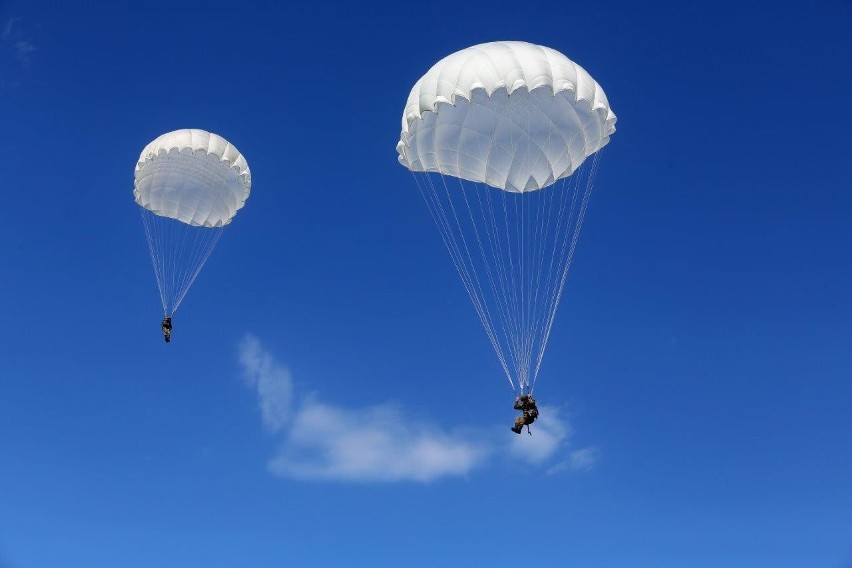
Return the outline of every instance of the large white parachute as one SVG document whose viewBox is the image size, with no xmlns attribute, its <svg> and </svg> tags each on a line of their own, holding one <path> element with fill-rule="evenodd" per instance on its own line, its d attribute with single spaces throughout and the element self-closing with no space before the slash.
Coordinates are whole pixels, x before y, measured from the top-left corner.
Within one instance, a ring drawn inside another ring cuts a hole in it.
<svg viewBox="0 0 852 568">
<path fill-rule="evenodd" d="M 251 174 L 245 159 L 236 148 L 221 136 L 199 129 L 181 129 L 162 135 L 146 146 L 142 152 L 135 168 L 134 198 L 140 209 L 165 316 L 171 316 L 177 309 L 221 236 L 222 231 L 245 204 L 251 190 Z"/>
<path fill-rule="evenodd" d="M 513 390 L 531 392 L 538 374 L 585 215 L 600 154 L 615 129 L 616 118 L 601 87 L 585 70 L 554 49 L 523 42 L 506 41 L 482 44 L 456 52 L 436 63 L 412 88 L 402 118 L 402 130 L 397 150 L 400 163 L 411 170 Z"/>
</svg>

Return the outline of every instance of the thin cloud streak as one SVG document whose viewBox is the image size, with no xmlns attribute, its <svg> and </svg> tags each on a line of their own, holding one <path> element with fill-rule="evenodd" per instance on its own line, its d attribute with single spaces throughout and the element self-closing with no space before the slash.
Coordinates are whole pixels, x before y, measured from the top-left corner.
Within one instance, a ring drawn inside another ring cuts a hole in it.
<svg viewBox="0 0 852 568">
<path fill-rule="evenodd" d="M 249 385 L 257 391 L 259 406 L 264 426 L 271 432 L 278 432 L 282 430 L 290 416 L 293 393 L 293 382 L 289 370 L 278 364 L 269 353 L 262 349 L 259 341 L 256 337 L 249 335 L 244 338 L 239 347 L 239 361 L 243 370 L 243 377 Z"/>
<path fill-rule="evenodd" d="M 595 447 L 589 447 L 569 452 L 567 459 L 562 461 L 551 467 L 547 471 L 548 474 L 553 474 L 565 471 L 578 472 L 586 472 L 590 471 L 596 466 L 600 459 L 601 453 L 599 449 Z"/>
<path fill-rule="evenodd" d="M 31 42 L 24 40 L 15 42 L 15 46 L 17 55 L 22 64 L 29 65 L 32 55 L 36 50 L 35 46 Z"/>
<path fill-rule="evenodd" d="M 30 35 L 24 32 L 21 17 L 11 17 L 5 23 L 0 34 L 0 39 L 4 43 L 9 44 L 13 49 L 15 58 L 23 67 L 27 67 L 31 64 L 33 55 L 37 50 L 35 44 L 26 36 Z"/>
<path fill-rule="evenodd" d="M 589 471 L 597 464 L 600 459 L 600 451 L 594 447 L 589 447 L 570 452 L 568 463 L 568 467 L 573 471 Z"/>
<path fill-rule="evenodd" d="M 16 23 L 20 21 L 20 17 L 11 17 L 4 25 L 2 33 L 0 33 L 0 39 L 5 40 L 9 39 L 9 38 Z"/>
</svg>

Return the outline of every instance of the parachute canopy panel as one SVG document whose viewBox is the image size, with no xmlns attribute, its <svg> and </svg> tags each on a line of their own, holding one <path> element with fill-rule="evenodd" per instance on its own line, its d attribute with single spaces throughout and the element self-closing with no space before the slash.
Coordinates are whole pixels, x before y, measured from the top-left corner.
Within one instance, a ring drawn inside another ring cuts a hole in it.
<svg viewBox="0 0 852 568">
<path fill-rule="evenodd" d="M 572 174 L 586 158 L 606 145 L 615 129 L 616 118 L 600 85 L 581 67 L 553 49 L 524 42 L 504 41 L 477 45 L 452 54 L 435 64 L 412 88 L 402 118 L 402 132 L 397 148 L 400 163 L 415 172 L 435 172 L 489 185 L 507 191 L 520 193 L 544 188 Z"/>
<path fill-rule="evenodd" d="M 226 226 L 244 205 L 251 188 L 251 175 L 246 160 L 236 148 L 221 136 L 200 129 L 181 129 L 162 135 L 146 146 L 142 152 L 135 168 L 134 196 L 137 204 L 156 215 L 173 219 L 192 226 L 212 228 Z"/>
</svg>

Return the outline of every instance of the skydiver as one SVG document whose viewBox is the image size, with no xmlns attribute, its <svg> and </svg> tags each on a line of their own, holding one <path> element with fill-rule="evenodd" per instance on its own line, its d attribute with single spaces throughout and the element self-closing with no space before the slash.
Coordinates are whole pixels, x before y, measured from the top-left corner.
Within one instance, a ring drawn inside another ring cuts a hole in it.
<svg viewBox="0 0 852 568">
<path fill-rule="evenodd" d="M 172 320 L 171 316 L 165 316 L 162 322 L 161 327 L 164 337 L 166 343 L 170 342 L 170 338 L 172 327 Z"/>
<path fill-rule="evenodd" d="M 527 426 L 528 432 L 531 434 L 529 427 L 537 418 L 539 413 L 534 399 L 531 394 L 526 394 L 517 397 L 514 404 L 514 409 L 522 411 L 522 415 L 517 418 L 511 430 L 517 434 L 520 434 L 524 426 Z"/>
</svg>

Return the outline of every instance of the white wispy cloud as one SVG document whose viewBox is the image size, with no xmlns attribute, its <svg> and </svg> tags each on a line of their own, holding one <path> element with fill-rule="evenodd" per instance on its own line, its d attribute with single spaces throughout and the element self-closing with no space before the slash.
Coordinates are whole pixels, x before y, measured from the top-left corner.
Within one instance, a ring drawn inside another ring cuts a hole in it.
<svg viewBox="0 0 852 568">
<path fill-rule="evenodd" d="M 5 40 L 9 39 L 15 26 L 21 19 L 17 17 L 10 17 L 3 26 L 3 30 L 0 34 L 0 39 Z"/>
<path fill-rule="evenodd" d="M 33 54 L 36 52 L 36 47 L 25 32 L 21 18 L 17 17 L 11 17 L 3 24 L 2 31 L 0 31 L 0 39 L 4 43 L 11 45 L 14 52 L 15 57 L 22 66 L 27 67 L 31 64 Z"/>
<path fill-rule="evenodd" d="M 444 477 L 463 476 L 484 465 L 496 454 L 504 454 L 534 466 L 544 466 L 561 453 L 563 461 L 554 468 L 581 471 L 590 469 L 597 456 L 582 450 L 564 454 L 573 430 L 556 407 L 543 407 L 533 436 L 518 436 L 504 429 L 487 433 L 470 429 L 446 429 L 410 415 L 397 405 L 383 404 L 358 408 L 345 408 L 320 401 L 314 396 L 303 396 L 298 404 L 291 372 L 270 354 L 254 335 L 247 335 L 239 344 L 238 357 L 246 383 L 256 391 L 262 422 L 268 431 L 280 437 L 278 449 L 268 464 L 273 474 L 292 479 L 359 482 L 428 482 Z"/>
<path fill-rule="evenodd" d="M 569 452 L 568 466 L 570 470 L 577 471 L 589 471 L 596 465 L 600 458 L 601 451 L 594 447 L 589 447 Z"/>
<path fill-rule="evenodd" d="M 278 432 L 284 427 L 290 417 L 293 393 L 293 382 L 289 370 L 277 363 L 269 353 L 262 349 L 259 341 L 256 337 L 249 335 L 242 340 L 239 349 L 239 361 L 243 370 L 243 376 L 250 386 L 256 389 L 263 423 L 266 428 L 273 432 Z"/>
<path fill-rule="evenodd" d="M 484 444 L 406 417 L 400 408 L 392 405 L 384 405 L 354 409 L 344 409 L 309 398 L 297 407 L 293 406 L 293 381 L 289 370 L 276 361 L 270 353 L 264 350 L 256 337 L 248 334 L 239 345 L 238 354 L 244 378 L 256 391 L 263 424 L 269 431 L 283 433 L 283 439 L 278 453 L 269 463 L 270 471 L 280 476 L 311 480 L 380 481 L 430 481 L 439 477 L 466 474 L 482 462 L 489 450 Z"/>
<path fill-rule="evenodd" d="M 400 408 L 392 405 L 384 405 L 352 410 L 343 409 L 311 400 L 301 408 L 294 420 L 287 441 L 270 465 L 271 471 L 280 475 L 294 478 L 357 481 L 430 481 L 440 477 L 464 475 L 483 462 L 489 451 L 486 445 L 411 419 L 405 416 Z"/>
<path fill-rule="evenodd" d="M 549 468 L 547 474 L 553 474 L 564 471 L 581 472 L 586 472 L 593 469 L 600 459 L 601 453 L 599 449 L 595 447 L 589 447 L 570 451 L 566 459 Z"/>
<path fill-rule="evenodd" d="M 21 40 L 14 43 L 17 55 L 20 61 L 25 65 L 29 65 L 32 55 L 36 50 L 35 46 L 29 41 L 25 40 Z"/>
</svg>

